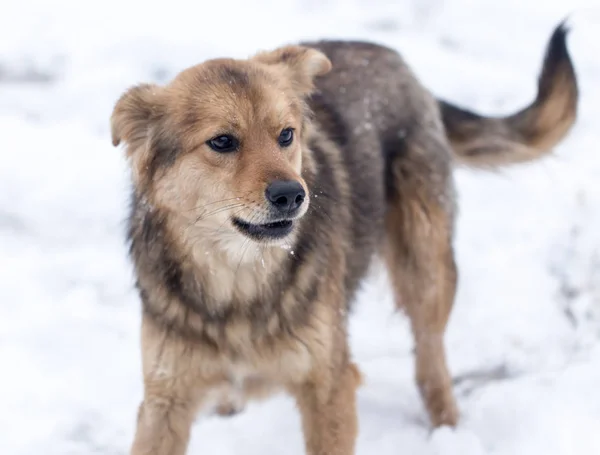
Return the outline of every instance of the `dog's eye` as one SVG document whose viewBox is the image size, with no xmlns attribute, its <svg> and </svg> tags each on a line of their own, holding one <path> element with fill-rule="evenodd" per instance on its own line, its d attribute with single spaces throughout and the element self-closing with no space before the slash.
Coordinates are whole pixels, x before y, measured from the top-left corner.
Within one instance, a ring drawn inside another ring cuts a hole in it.
<svg viewBox="0 0 600 455">
<path fill-rule="evenodd" d="M 278 139 L 280 146 L 285 147 L 289 146 L 292 143 L 293 139 L 293 131 L 295 131 L 291 128 L 287 128 L 283 130 L 282 131 Z"/>
<path fill-rule="evenodd" d="M 236 138 L 229 135 L 222 135 L 213 138 L 207 141 L 207 145 L 215 151 L 223 153 L 231 152 L 237 150 L 239 144 Z"/>
</svg>

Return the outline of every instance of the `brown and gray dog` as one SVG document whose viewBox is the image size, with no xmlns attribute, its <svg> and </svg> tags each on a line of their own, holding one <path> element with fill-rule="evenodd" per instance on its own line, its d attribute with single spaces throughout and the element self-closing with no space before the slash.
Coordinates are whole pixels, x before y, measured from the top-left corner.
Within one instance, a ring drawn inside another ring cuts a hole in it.
<svg viewBox="0 0 600 455">
<path fill-rule="evenodd" d="M 362 378 L 349 353 L 347 326 L 349 305 L 376 254 L 385 258 L 393 284 L 397 305 L 409 314 L 415 341 L 416 379 L 433 426 L 455 425 L 459 416 L 446 363 L 443 339 L 458 280 L 452 245 L 456 202 L 452 174 L 456 162 L 487 168 L 538 159 L 565 137 L 575 120 L 578 96 L 576 78 L 566 45 L 566 28 L 558 26 L 548 45 L 535 101 L 525 109 L 504 118 L 485 117 L 437 100 L 421 85 L 396 51 L 370 43 L 327 41 L 284 47 L 243 60 L 215 59 L 187 69 L 165 86 L 141 84 L 128 90 L 117 102 L 112 117 L 113 144 L 125 142 L 134 185 L 128 235 L 143 308 L 142 339 L 144 398 L 139 410 L 132 455 L 184 455 L 193 421 L 199 409 L 212 408 L 222 415 L 239 411 L 247 400 L 283 390 L 294 396 L 301 414 L 308 455 L 353 455 L 358 424 L 354 394 Z"/>
</svg>

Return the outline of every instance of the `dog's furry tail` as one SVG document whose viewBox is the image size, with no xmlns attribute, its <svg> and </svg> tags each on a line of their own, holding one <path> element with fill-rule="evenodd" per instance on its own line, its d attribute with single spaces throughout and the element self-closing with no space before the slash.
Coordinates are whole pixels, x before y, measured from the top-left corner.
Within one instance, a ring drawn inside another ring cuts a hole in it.
<svg viewBox="0 0 600 455">
<path fill-rule="evenodd" d="M 563 21 L 554 31 L 547 46 L 541 73 L 538 80 L 538 88 L 536 100 L 526 108 L 506 117 L 487 117 L 461 108 L 442 100 L 439 101 L 443 122 L 450 142 L 459 161 L 470 166 L 492 169 L 499 166 L 536 160 L 547 153 L 567 135 L 576 119 L 578 99 L 578 87 L 575 71 L 566 45 L 567 27 Z"/>
</svg>

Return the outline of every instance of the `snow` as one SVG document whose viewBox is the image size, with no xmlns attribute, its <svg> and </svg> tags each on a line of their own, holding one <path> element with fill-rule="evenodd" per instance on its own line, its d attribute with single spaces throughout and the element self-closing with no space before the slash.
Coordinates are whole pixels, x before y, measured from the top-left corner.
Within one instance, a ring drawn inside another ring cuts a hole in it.
<svg viewBox="0 0 600 455">
<path fill-rule="evenodd" d="M 434 93 L 489 114 L 507 113 L 532 99 L 544 46 L 555 24 L 572 12 L 569 44 L 580 79 L 582 98 L 578 125 L 550 159 L 492 174 L 463 169 L 456 170 L 461 205 L 456 244 L 460 276 L 459 292 L 447 335 L 448 356 L 463 417 L 458 428 L 430 430 L 413 380 L 412 343 L 405 316 L 393 312 L 388 277 L 377 268 L 359 295 L 351 325 L 352 350 L 367 379 L 359 394 L 360 433 L 356 453 L 446 455 L 561 455 L 600 453 L 600 184 L 600 123 L 600 5 L 597 0 L 477 0 L 308 0 L 188 2 L 27 0 L 7 1 L 0 17 L 0 128 L 2 140 L 0 190 L 0 453 L 10 455 L 125 454 L 129 450 L 141 388 L 139 349 L 139 305 L 123 240 L 128 182 L 123 153 L 109 144 L 108 119 L 115 99 L 126 87 L 141 81 L 164 81 L 186 66 L 223 54 L 238 57 L 301 39 L 325 37 L 370 39 L 398 48 Z M 250 406 L 245 413 L 230 419 L 205 418 L 196 424 L 189 453 L 249 454 L 302 454 L 300 421 L 291 399 L 282 396 Z"/>
</svg>

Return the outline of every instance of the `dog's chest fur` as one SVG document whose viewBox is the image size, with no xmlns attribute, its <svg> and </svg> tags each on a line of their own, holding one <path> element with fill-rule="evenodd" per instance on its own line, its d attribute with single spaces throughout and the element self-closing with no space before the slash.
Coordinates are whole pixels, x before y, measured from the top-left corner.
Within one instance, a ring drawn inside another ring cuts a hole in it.
<svg viewBox="0 0 600 455">
<path fill-rule="evenodd" d="M 286 350 L 298 351 L 297 332 L 312 327 L 314 318 L 319 317 L 315 308 L 315 300 L 321 287 L 328 251 L 317 251 L 312 243 L 303 241 L 303 236 L 314 234 L 302 231 L 292 251 L 277 246 L 263 247 L 251 252 L 233 255 L 199 241 L 182 249 L 173 238 L 165 215 L 156 210 L 148 210 L 135 202 L 130 224 L 131 251 L 134 261 L 145 316 L 167 333 L 183 339 L 205 352 L 234 363 L 253 363 L 255 357 L 265 356 L 263 351 L 282 351 L 276 354 L 284 359 Z M 245 254 L 251 254 L 252 260 L 244 259 Z"/>
</svg>

